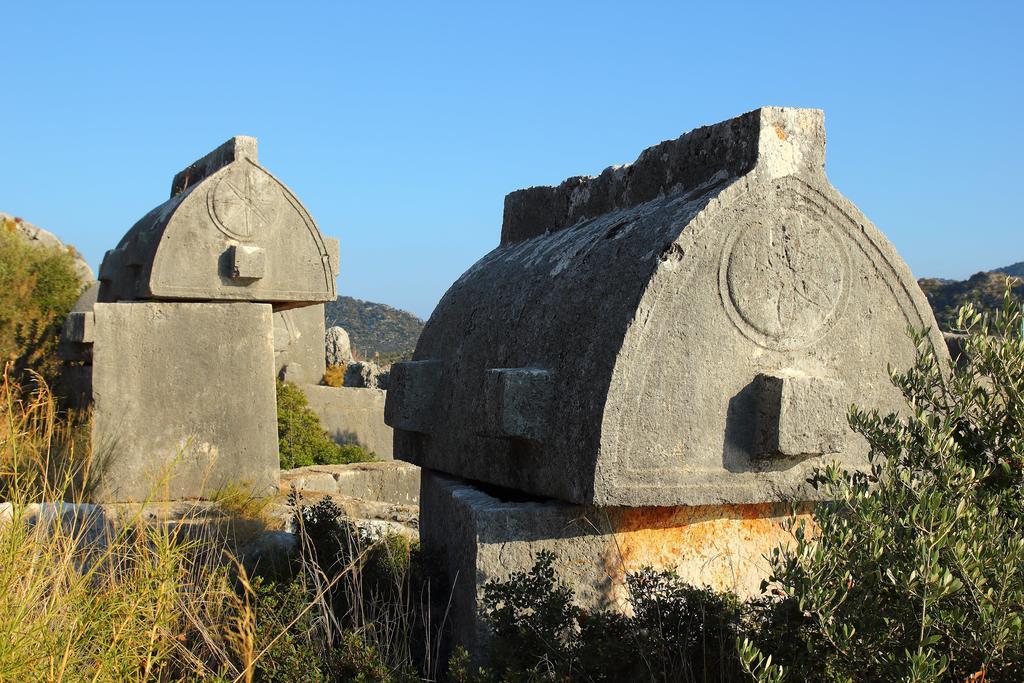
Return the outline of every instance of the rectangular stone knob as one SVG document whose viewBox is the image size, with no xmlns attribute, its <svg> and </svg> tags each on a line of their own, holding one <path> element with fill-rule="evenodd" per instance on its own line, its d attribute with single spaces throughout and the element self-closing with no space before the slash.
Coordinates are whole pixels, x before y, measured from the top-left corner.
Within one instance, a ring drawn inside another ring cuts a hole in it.
<svg viewBox="0 0 1024 683">
<path fill-rule="evenodd" d="M 759 407 L 755 443 L 757 454 L 763 457 L 796 457 L 838 452 L 841 447 L 843 433 L 846 428 L 845 412 L 840 383 L 829 379 L 799 374 L 782 374 L 778 375 L 760 374 L 755 381 L 758 392 Z"/>
<path fill-rule="evenodd" d="M 549 427 L 549 409 L 554 393 L 554 375 L 546 369 L 532 368 L 500 368 L 486 370 L 484 391 L 485 413 L 484 434 L 500 438 L 516 438 L 543 443 Z"/>
<path fill-rule="evenodd" d="M 254 281 L 264 277 L 266 268 L 266 257 L 265 250 L 259 247 L 253 246 L 234 245 L 228 248 L 229 275 L 232 279 L 242 281 Z"/>
<path fill-rule="evenodd" d="M 395 363 L 391 369 L 384 415 L 385 423 L 397 430 L 430 434 L 434 429 L 437 395 L 442 369 L 441 362 L 437 360 L 421 360 Z"/>
</svg>

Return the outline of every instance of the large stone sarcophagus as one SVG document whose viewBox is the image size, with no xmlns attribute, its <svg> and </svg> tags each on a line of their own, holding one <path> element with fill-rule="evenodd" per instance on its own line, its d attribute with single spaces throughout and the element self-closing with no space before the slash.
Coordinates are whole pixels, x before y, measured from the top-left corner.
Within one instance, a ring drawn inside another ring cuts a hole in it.
<svg viewBox="0 0 1024 683">
<path fill-rule="evenodd" d="M 850 404 L 885 410 L 901 406 L 887 369 L 909 367 L 916 351 L 906 329 L 931 327 L 931 344 L 945 353 L 932 314 L 909 270 L 887 240 L 826 178 L 823 113 L 818 110 L 763 108 L 649 148 L 631 165 L 608 168 L 599 175 L 514 192 L 506 197 L 500 244 L 459 278 L 442 299 L 422 332 L 412 361 L 393 366 L 384 418 L 395 428 L 394 455 L 422 466 L 421 535 L 424 551 L 443 559 L 453 592 L 451 618 L 454 639 L 478 653 L 488 634 L 477 609 L 483 584 L 529 568 L 540 549 L 556 554 L 555 568 L 585 607 L 623 606 L 626 575 L 647 565 L 674 570 L 687 582 L 756 596 L 773 548 L 792 542 L 791 515 L 806 519 L 817 494 L 807 481 L 816 467 L 836 461 L 848 469 L 866 468 L 867 445 L 846 426 Z"/>
<path fill-rule="evenodd" d="M 880 231 L 825 178 L 823 113 L 818 110 L 763 108 L 649 148 L 632 165 L 608 168 L 597 177 L 572 178 L 557 186 L 526 189 L 507 196 L 500 245 L 470 268 L 446 293 L 423 330 L 413 360 L 393 370 L 387 415 L 396 432 L 395 456 L 458 477 L 576 503 L 628 506 L 752 503 L 813 498 L 805 479 L 814 467 L 835 460 L 852 469 L 866 464 L 866 446 L 845 425 L 850 404 L 894 409 L 900 401 L 888 378 L 887 366 L 909 366 L 915 350 L 905 330 L 932 326 L 935 346 L 942 348 L 930 309 L 906 265 Z"/>
</svg>

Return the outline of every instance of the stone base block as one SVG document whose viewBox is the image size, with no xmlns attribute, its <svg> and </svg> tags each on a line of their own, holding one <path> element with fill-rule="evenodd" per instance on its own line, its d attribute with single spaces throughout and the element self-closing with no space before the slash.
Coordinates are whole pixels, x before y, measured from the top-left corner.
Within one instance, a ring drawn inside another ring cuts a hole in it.
<svg viewBox="0 0 1024 683">
<path fill-rule="evenodd" d="M 386 393 L 378 389 L 346 387 L 332 387 L 301 383 L 300 388 L 306 396 L 310 407 L 320 418 L 322 425 L 337 443 L 356 443 L 372 451 L 382 460 L 393 460 L 393 429 L 384 423 L 384 408 Z"/>
<path fill-rule="evenodd" d="M 336 494 L 373 501 L 405 505 L 418 505 L 420 490 L 420 468 L 400 461 L 386 461 L 333 465 L 315 465 L 281 471 L 281 489 L 284 494 L 294 487 L 298 492 Z"/>
<path fill-rule="evenodd" d="M 270 304 L 133 302 L 96 304 L 93 376 L 93 498 L 100 502 L 207 498 L 228 484 L 242 485 L 261 495 L 277 492 L 279 471 L 276 412 L 272 313 Z"/>
<path fill-rule="evenodd" d="M 453 591 L 451 615 L 454 642 L 476 653 L 487 636 L 486 628 L 477 608 L 486 581 L 506 578 L 514 571 L 529 571 L 539 550 L 549 550 L 555 554 L 557 575 L 574 589 L 578 604 L 588 608 L 626 609 L 625 573 L 647 566 L 674 570 L 689 583 L 735 592 L 742 597 L 755 597 L 770 569 L 766 558 L 774 548 L 794 540 L 785 523 L 792 517 L 789 504 L 763 504 L 678 507 L 599 508 L 502 496 L 510 492 L 489 492 L 470 483 L 422 469 L 420 534 L 424 554 L 440 562 Z M 807 519 L 810 509 L 805 506 L 797 517 Z"/>
</svg>

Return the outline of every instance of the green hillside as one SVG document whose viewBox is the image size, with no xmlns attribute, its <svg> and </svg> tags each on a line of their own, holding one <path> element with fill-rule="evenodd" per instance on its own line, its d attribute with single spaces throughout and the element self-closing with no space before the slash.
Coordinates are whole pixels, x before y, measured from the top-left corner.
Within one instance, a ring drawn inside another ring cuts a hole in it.
<svg viewBox="0 0 1024 683">
<path fill-rule="evenodd" d="M 341 326 L 348 332 L 353 346 L 359 355 L 365 358 L 373 358 L 377 353 L 386 358 L 408 355 L 414 349 L 424 322 L 413 314 L 384 304 L 370 302 L 340 295 L 336 301 L 325 305 L 325 318 L 327 327 Z"/>
<path fill-rule="evenodd" d="M 963 281 L 954 281 L 935 278 L 923 278 L 918 281 L 933 310 L 940 328 L 947 330 L 952 328 L 955 323 L 956 313 L 960 306 L 970 302 L 983 309 L 993 310 L 1001 307 L 1006 279 L 1012 268 L 1020 268 L 1023 264 L 1018 264 L 995 272 L 980 272 Z M 1015 290 L 1019 298 L 1024 298 L 1024 283 L 1018 281 Z"/>
</svg>

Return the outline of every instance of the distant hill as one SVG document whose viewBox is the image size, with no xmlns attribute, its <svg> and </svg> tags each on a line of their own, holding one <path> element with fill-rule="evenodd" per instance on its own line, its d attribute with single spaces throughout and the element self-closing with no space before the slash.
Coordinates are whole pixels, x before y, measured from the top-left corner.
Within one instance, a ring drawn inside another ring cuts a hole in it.
<svg viewBox="0 0 1024 683">
<path fill-rule="evenodd" d="M 413 350 L 424 325 L 423 321 L 411 313 L 383 304 L 365 301 L 341 295 L 336 301 L 325 305 L 325 318 L 327 327 L 340 326 L 346 330 L 357 353 L 364 358 L 373 358 L 377 352 L 384 357 L 404 356 Z"/>
<path fill-rule="evenodd" d="M 1024 261 L 1023 261 L 1004 267 L 995 269 L 995 272 L 999 272 L 1005 274 L 1024 278 Z"/>
<path fill-rule="evenodd" d="M 948 330 L 955 324 L 957 309 L 968 302 L 974 303 L 976 307 L 992 310 L 1002 306 L 1004 287 L 1007 275 L 1017 275 L 1024 266 L 1024 262 L 991 272 L 980 272 L 963 281 L 953 281 L 935 278 L 922 278 L 918 282 L 929 301 L 941 329 Z M 1024 298 L 1024 283 L 1018 283 L 1014 290 L 1020 298 Z"/>
</svg>

